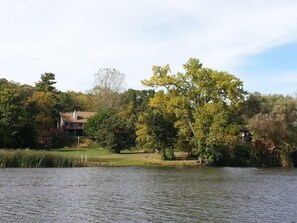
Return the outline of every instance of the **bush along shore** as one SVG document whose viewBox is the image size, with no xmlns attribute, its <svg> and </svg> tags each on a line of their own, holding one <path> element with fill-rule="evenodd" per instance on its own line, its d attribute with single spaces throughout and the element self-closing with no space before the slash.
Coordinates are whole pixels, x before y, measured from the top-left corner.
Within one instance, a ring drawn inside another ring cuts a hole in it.
<svg viewBox="0 0 297 223">
<path fill-rule="evenodd" d="M 58 153 L 53 151 L 35 150 L 5 150 L 1 149 L 0 152 L 0 168 L 12 167 L 33 168 L 56 167 L 77 167 L 86 165 L 86 160 L 80 160 L 67 157 L 63 156 Z"/>
</svg>

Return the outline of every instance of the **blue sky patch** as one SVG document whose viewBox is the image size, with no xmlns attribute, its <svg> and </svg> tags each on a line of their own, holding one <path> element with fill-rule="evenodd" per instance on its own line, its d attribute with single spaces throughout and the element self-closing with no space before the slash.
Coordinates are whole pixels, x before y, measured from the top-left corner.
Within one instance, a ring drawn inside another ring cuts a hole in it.
<svg viewBox="0 0 297 223">
<path fill-rule="evenodd" d="M 238 74 L 242 74 L 242 78 L 248 91 L 258 91 L 262 93 L 273 93 L 288 94 L 292 95 L 297 92 L 297 43 L 291 43 L 293 44 L 282 45 L 277 47 L 271 48 L 259 54 L 253 55 L 246 58 L 243 62 L 241 67 L 238 67 L 237 72 Z"/>
<path fill-rule="evenodd" d="M 246 61 L 246 66 L 242 67 L 247 71 L 272 71 L 276 72 L 283 71 L 297 71 L 297 43 L 293 43 L 293 44 L 282 45 L 277 47 L 271 48 L 259 54 L 249 57 Z"/>
</svg>

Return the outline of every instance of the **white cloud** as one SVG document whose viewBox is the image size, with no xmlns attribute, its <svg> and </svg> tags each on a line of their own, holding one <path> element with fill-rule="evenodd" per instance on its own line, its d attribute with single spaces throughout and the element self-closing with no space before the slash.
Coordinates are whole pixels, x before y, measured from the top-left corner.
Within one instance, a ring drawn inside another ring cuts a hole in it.
<svg viewBox="0 0 297 223">
<path fill-rule="evenodd" d="M 152 64 L 162 65 L 170 63 L 174 71 L 180 70 L 189 57 L 197 57 L 207 66 L 232 72 L 243 60 L 247 56 L 259 53 L 271 47 L 278 45 L 297 41 L 296 23 L 297 19 L 297 1 L 258 1 L 254 0 L 248 1 L 229 0 L 225 1 L 167 0 L 160 1 L 154 0 L 142 0 L 138 1 L 126 0 L 119 1 L 95 0 L 80 1 L 76 0 L 49 0 L 39 1 L 35 0 L 21 1 L 13 0 L 0 3 L 0 25 L 3 29 L 0 36 L 0 73 L 2 77 L 25 83 L 33 83 L 39 79 L 40 74 L 49 71 L 56 74 L 58 86 L 62 91 L 67 89 L 84 91 L 92 87 L 93 75 L 99 68 L 112 67 L 117 69 L 126 74 L 128 87 L 141 88 L 140 80 L 150 77 Z"/>
</svg>

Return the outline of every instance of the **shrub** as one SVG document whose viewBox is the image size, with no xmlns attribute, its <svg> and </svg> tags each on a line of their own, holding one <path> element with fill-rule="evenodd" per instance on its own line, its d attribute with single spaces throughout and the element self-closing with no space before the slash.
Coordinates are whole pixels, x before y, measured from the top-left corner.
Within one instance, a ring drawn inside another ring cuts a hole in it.
<svg viewBox="0 0 297 223">
<path fill-rule="evenodd" d="M 163 160 L 175 160 L 175 157 L 173 149 L 169 148 L 164 148 L 166 149 L 162 149 L 161 152 L 161 156 Z"/>
<path fill-rule="evenodd" d="M 193 154 L 195 154 L 201 161 L 204 165 L 210 166 L 215 165 L 218 161 L 222 159 L 222 155 L 221 150 L 225 147 L 217 146 L 206 146 L 200 145 L 195 149 L 193 150 Z"/>
</svg>

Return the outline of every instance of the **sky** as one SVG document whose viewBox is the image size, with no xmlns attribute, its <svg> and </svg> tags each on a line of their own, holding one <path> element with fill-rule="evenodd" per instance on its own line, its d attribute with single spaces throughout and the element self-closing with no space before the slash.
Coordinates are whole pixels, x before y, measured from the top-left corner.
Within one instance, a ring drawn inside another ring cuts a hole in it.
<svg viewBox="0 0 297 223">
<path fill-rule="evenodd" d="M 181 0 L 31 0 L 0 0 L 0 78 L 5 78 L 19 83 L 32 85 L 40 79 L 41 74 L 52 71 L 56 76 L 56 87 L 63 91 L 69 90 L 85 92 L 93 88 L 95 79 L 94 74 L 103 68 L 115 68 L 126 75 L 126 88 L 144 89 L 141 80 L 149 79 L 152 74 L 152 66 L 170 64 L 173 73 L 183 70 L 183 66 L 190 57 L 197 58 L 207 67 L 217 70 L 226 71 L 241 79 L 244 83 L 244 88 L 250 92 L 259 92 L 265 94 L 284 94 L 295 95 L 297 91 L 297 0 L 291 0 Z"/>
</svg>

